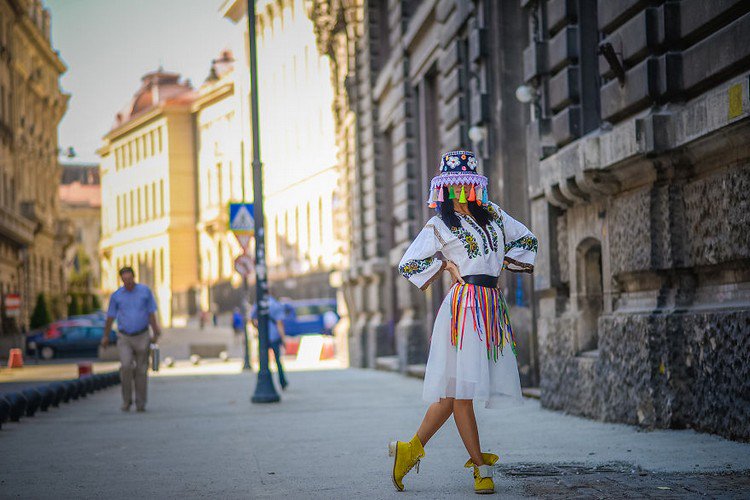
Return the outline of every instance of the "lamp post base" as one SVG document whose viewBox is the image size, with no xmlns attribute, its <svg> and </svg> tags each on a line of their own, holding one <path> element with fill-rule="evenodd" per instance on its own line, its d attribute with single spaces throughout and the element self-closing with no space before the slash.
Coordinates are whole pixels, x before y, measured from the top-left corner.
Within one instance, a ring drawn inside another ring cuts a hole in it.
<svg viewBox="0 0 750 500">
<path fill-rule="evenodd" d="M 266 371 L 264 372 L 259 372 L 258 375 L 255 391 L 251 399 L 251 403 L 272 403 L 280 401 L 280 397 L 275 389 L 270 371 Z"/>
</svg>

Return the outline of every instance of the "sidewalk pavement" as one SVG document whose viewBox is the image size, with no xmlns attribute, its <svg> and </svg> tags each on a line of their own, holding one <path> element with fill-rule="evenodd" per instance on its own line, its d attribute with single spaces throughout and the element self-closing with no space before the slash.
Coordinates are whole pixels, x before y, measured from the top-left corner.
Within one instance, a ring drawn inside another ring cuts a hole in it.
<svg viewBox="0 0 750 500">
<path fill-rule="evenodd" d="M 198 374 L 185 368 L 184 375 L 152 377 L 147 413 L 120 412 L 119 387 L 103 390 L 83 400 L 17 423 L 7 423 L 1 431 L 0 488 L 2 498 L 326 498 L 474 498 L 470 473 L 462 467 L 467 457 L 451 419 L 427 446 L 419 475 L 411 472 L 405 481 L 407 492 L 396 493 L 389 478 L 391 463 L 386 452 L 388 440 L 411 438 L 427 406 L 420 401 L 421 380 L 390 373 L 355 369 L 291 372 L 290 385 L 279 404 L 255 405 L 248 403 L 256 381 L 254 373 Z M 708 496 L 740 499 L 750 488 L 750 446 L 691 431 L 645 431 L 629 426 L 596 422 L 542 409 L 536 400 L 527 400 L 521 408 L 499 411 L 476 409 L 484 449 L 502 456 L 495 484 L 502 497 L 590 498 L 637 497 L 667 498 Z"/>
</svg>

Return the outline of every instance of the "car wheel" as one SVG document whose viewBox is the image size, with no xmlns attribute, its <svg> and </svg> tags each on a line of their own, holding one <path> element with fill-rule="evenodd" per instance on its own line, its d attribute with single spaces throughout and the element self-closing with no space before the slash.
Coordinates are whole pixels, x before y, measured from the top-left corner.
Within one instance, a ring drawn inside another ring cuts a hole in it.
<svg viewBox="0 0 750 500">
<path fill-rule="evenodd" d="M 53 348 L 48 346 L 44 346 L 41 350 L 40 353 L 42 358 L 46 360 L 49 360 L 55 357 L 55 352 Z"/>
</svg>

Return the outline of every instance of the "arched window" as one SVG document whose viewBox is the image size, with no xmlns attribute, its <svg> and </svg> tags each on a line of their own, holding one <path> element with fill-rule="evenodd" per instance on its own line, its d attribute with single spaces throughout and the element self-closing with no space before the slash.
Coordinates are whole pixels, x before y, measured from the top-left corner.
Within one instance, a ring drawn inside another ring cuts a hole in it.
<svg viewBox="0 0 750 500">
<path fill-rule="evenodd" d="M 598 320 L 603 310 L 603 280 L 601 243 L 593 238 L 587 238 L 578 245 L 576 253 L 576 293 L 577 307 L 580 314 L 577 331 L 577 353 L 582 354 L 588 353 L 593 354 L 598 348 Z"/>
</svg>

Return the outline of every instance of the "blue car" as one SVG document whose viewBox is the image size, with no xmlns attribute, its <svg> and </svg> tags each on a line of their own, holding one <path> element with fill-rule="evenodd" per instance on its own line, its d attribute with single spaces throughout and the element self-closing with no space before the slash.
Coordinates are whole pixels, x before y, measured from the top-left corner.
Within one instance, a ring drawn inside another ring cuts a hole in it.
<svg viewBox="0 0 750 500">
<path fill-rule="evenodd" d="M 106 323 L 107 316 L 106 312 L 100 310 L 88 314 L 76 315 L 68 317 L 68 320 L 87 320 L 93 322 L 91 323 L 98 326 L 102 326 Z"/>
<path fill-rule="evenodd" d="M 304 300 L 282 301 L 285 311 L 285 317 L 283 321 L 286 335 L 292 337 L 301 335 L 318 334 L 332 334 L 331 327 L 327 328 L 324 319 L 325 313 L 333 313 L 335 316 L 335 321 L 328 321 L 335 324 L 339 317 L 335 299 L 312 299 L 308 300 Z"/>
<path fill-rule="evenodd" d="M 43 359 L 48 360 L 57 357 L 96 357 L 98 354 L 98 348 L 102 338 L 104 330 L 103 326 L 69 326 L 60 328 L 60 335 L 55 338 L 46 338 L 35 340 L 35 347 L 37 351 Z M 115 331 L 110 331 L 110 344 L 115 345 L 117 340 Z"/>
</svg>

